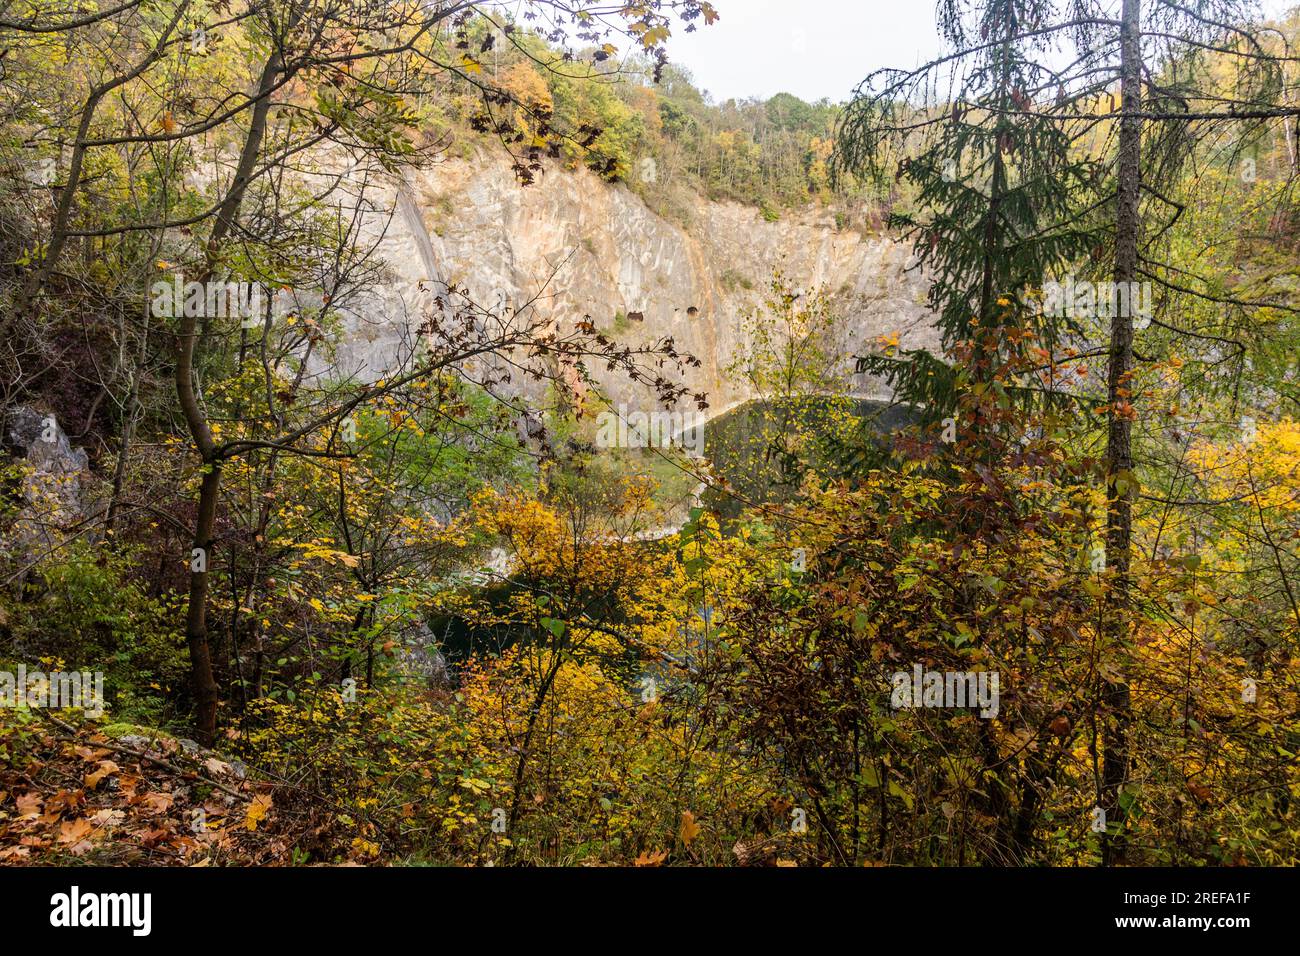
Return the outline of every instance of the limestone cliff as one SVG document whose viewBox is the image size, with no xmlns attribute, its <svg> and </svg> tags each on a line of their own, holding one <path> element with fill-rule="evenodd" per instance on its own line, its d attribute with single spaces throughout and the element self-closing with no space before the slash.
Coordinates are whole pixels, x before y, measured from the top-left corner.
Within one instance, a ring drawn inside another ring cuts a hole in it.
<svg viewBox="0 0 1300 956">
<path fill-rule="evenodd" d="M 842 320 L 840 352 L 845 358 L 865 350 L 878 334 L 899 333 L 901 347 L 936 346 L 921 275 L 906 269 L 911 251 L 894 239 L 837 228 L 832 213 L 812 206 L 769 223 L 752 206 L 697 200 L 688 227 L 661 218 L 627 187 L 607 184 L 585 170 L 571 171 L 552 165 L 535 185 L 519 187 L 501 156 L 481 153 L 472 161 L 453 159 L 412 173 L 381 197 L 367 227 L 388 267 L 388 280 L 365 307 L 357 310 L 338 360 L 343 369 L 376 376 L 388 367 L 418 322 L 421 283 L 465 287 L 480 304 L 515 306 L 536 298 L 536 309 L 565 328 L 585 314 L 622 343 L 669 336 L 704 363 L 685 378 L 692 390 L 707 392 L 714 412 L 750 397 L 724 370 L 743 347 L 738 317 L 758 302 L 775 266 L 803 288 L 819 286 L 831 295 Z M 648 401 L 643 390 L 602 370 L 594 370 L 614 400 L 634 404 Z M 873 383 L 859 382 L 859 393 L 879 393 Z"/>
</svg>

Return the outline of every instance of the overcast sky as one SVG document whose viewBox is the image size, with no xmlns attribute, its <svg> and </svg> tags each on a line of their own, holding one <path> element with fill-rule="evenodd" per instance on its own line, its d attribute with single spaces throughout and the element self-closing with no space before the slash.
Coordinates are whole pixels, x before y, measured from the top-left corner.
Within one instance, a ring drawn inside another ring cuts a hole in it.
<svg viewBox="0 0 1300 956">
<path fill-rule="evenodd" d="M 722 17 L 711 27 L 700 27 L 694 35 L 677 31 L 668 46 L 671 60 L 691 70 L 698 86 L 709 91 L 716 100 L 753 96 L 765 98 L 779 92 L 790 92 L 812 102 L 823 97 L 838 101 L 847 99 L 853 89 L 871 70 L 886 66 L 911 67 L 935 55 L 941 47 L 934 28 L 935 0 L 712 0 Z M 1273 15 L 1296 5 L 1298 0 L 1264 0 L 1263 8 Z"/>
</svg>

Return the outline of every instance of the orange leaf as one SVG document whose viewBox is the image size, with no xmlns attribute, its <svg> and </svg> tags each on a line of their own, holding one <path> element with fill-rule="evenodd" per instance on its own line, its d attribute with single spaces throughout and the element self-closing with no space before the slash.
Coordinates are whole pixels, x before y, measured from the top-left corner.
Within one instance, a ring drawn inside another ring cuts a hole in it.
<svg viewBox="0 0 1300 956">
<path fill-rule="evenodd" d="M 115 773 L 120 769 L 116 763 L 111 760 L 101 760 L 98 769 L 85 775 L 85 783 L 87 787 L 94 789 L 100 781 L 111 774 Z"/>
<path fill-rule="evenodd" d="M 90 821 L 83 818 L 60 823 L 58 839 L 59 843 L 74 843 L 83 840 L 91 835 L 94 829 Z"/>
<path fill-rule="evenodd" d="M 688 845 L 700 834 L 700 828 L 696 822 L 692 811 L 687 810 L 682 812 L 679 836 L 684 845 Z"/>
</svg>

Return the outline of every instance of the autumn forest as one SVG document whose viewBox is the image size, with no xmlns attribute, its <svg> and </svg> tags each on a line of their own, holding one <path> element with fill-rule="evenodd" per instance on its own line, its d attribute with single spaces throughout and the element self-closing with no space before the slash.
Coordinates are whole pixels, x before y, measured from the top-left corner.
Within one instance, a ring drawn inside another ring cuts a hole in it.
<svg viewBox="0 0 1300 956">
<path fill-rule="evenodd" d="M 938 56 L 852 63 L 859 85 L 824 98 L 716 96 L 673 53 L 678 42 L 726 45 L 733 2 L 697 0 L 0 0 L 0 865 L 15 867 L 1287 867 L 1300 860 L 1300 60 L 1300 15 L 1242 0 L 967 0 L 924 5 Z M 835 27 L 808 3 L 808 43 Z"/>
</svg>

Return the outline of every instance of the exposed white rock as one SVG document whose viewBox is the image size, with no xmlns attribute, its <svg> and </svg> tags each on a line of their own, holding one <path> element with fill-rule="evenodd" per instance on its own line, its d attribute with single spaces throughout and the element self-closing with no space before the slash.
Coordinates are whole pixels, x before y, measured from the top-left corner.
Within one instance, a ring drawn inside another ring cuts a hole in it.
<svg viewBox="0 0 1300 956">
<path fill-rule="evenodd" d="M 339 370 L 369 378 L 381 376 L 410 354 L 413 332 L 431 305 L 433 287 L 462 286 L 483 306 L 518 307 L 533 299 L 540 316 L 567 330 L 585 315 L 621 342 L 636 343 L 668 336 L 704 363 L 683 378 L 692 391 L 707 392 L 713 410 L 750 398 L 743 382 L 729 379 L 725 370 L 744 346 L 739 318 L 758 303 L 776 266 L 801 288 L 824 288 L 843 317 L 838 346 L 845 362 L 871 348 L 877 335 L 898 333 L 900 348 L 937 347 L 937 338 L 925 300 L 926 282 L 910 265 L 910 248 L 887 236 L 867 236 L 837 226 L 825 209 L 811 208 L 768 223 L 754 207 L 697 200 L 689 229 L 657 215 L 627 187 L 607 184 L 586 170 L 569 171 L 552 164 L 535 185 L 519 187 L 503 157 L 485 152 L 468 161 L 453 158 L 414 173 L 379 196 L 365 228 L 388 267 L 388 280 L 349 317 L 349 329 L 338 355 Z M 591 370 L 614 401 L 650 403 L 648 391 L 603 368 Z M 615 316 L 636 313 L 645 318 L 616 325 Z M 860 393 L 879 393 L 873 383 L 861 383 Z"/>
<path fill-rule="evenodd" d="M 64 540 L 70 528 L 83 519 L 89 510 L 86 499 L 90 480 L 87 451 L 73 445 L 54 415 L 28 406 L 18 406 L 11 410 L 5 422 L 4 442 L 7 448 L 20 462 L 22 470 L 22 508 L 0 547 L 27 560 L 49 551 Z"/>
</svg>

